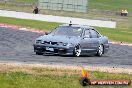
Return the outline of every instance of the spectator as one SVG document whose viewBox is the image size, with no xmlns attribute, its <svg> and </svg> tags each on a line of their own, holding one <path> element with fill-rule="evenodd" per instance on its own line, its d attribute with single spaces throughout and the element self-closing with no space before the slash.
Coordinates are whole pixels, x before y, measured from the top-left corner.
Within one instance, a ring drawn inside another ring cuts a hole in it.
<svg viewBox="0 0 132 88">
<path fill-rule="evenodd" d="M 121 16 L 124 16 L 124 10 L 121 10 Z"/>
<path fill-rule="evenodd" d="M 128 15 L 128 11 L 126 10 L 124 10 L 124 16 L 127 16 Z"/>
<path fill-rule="evenodd" d="M 39 10 L 38 11 L 38 7 L 35 7 L 33 11 L 34 14 L 38 14 Z"/>
</svg>

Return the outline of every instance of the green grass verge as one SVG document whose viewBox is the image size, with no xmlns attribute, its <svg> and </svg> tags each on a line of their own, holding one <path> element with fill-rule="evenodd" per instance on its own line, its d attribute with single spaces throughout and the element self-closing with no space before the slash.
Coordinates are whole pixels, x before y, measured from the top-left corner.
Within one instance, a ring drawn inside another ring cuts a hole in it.
<svg viewBox="0 0 132 88">
<path fill-rule="evenodd" d="M 114 29 L 108 28 L 98 28 L 97 26 L 97 30 L 104 35 L 108 36 L 109 39 L 112 40 L 126 42 L 132 42 L 132 30 L 130 29 L 126 29 L 128 28 L 124 29 L 118 28 Z"/>
<path fill-rule="evenodd" d="M 11 0 L 15 2 L 20 2 L 31 3 L 35 3 L 39 0 Z"/>
<path fill-rule="evenodd" d="M 5 17 L 0 17 L 0 23 L 2 23 L 14 25 L 25 27 L 29 27 L 38 29 L 51 31 L 52 29 L 59 25 L 59 23 L 51 22 L 38 21 L 34 20 L 30 20 L 20 19 Z M 96 27 L 96 29 L 104 35 L 108 36 L 110 40 L 121 41 L 128 42 L 132 42 L 132 30 L 129 28 L 124 29 L 126 28 L 118 28 L 114 29 L 108 28 L 102 28 Z"/>
<path fill-rule="evenodd" d="M 80 71 L 76 71 L 70 70 L 71 71 L 66 70 L 50 69 L 40 68 L 42 69 L 38 68 L 34 68 L 36 69 L 32 69 L 38 73 L 34 74 L 23 72 L 19 71 L 15 72 L 0 72 L 0 88 L 83 88 L 85 87 L 82 87 L 79 83 L 79 79 L 81 76 L 79 75 L 81 75 Z M 90 74 L 93 78 L 90 79 L 128 79 L 132 80 L 132 75 L 124 74 L 114 74 L 98 72 L 90 72 Z M 87 86 L 86 88 L 107 88 L 105 87 L 110 88 L 132 88 L 132 85 L 128 86 Z M 46 74 L 36 74 L 39 73 L 43 73 L 43 72 Z M 62 73 L 62 75 L 59 74 Z M 50 74 L 51 73 L 53 74 Z M 69 74 L 70 73 L 72 74 Z"/>
<path fill-rule="evenodd" d="M 122 9 L 126 9 L 130 12 L 132 12 L 132 7 L 131 9 L 132 4 L 131 6 L 132 0 L 87 0 L 89 1 L 89 5 L 88 3 L 90 9 L 96 9 L 105 10 L 109 10 L 120 11 Z"/>
<path fill-rule="evenodd" d="M 50 30 L 56 26 L 60 24 L 58 23 L 52 22 L 48 22 L 33 20 L 20 19 L 14 18 L 4 17 L 0 17 L 0 23 L 2 23 L 14 25 L 25 27 L 29 27 L 33 28 L 46 30 Z"/>
</svg>

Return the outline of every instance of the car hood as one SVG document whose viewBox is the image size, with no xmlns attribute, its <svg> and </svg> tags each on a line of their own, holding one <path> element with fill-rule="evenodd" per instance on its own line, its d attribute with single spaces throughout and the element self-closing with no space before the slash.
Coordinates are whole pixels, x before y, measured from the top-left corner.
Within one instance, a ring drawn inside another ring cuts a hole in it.
<svg viewBox="0 0 132 88">
<path fill-rule="evenodd" d="M 50 35 L 45 35 L 38 38 L 36 40 L 48 41 L 57 42 L 70 43 L 74 43 L 72 44 L 77 43 L 78 43 L 80 38 L 80 37 L 71 36 L 57 35 L 52 35 L 48 34 Z"/>
</svg>

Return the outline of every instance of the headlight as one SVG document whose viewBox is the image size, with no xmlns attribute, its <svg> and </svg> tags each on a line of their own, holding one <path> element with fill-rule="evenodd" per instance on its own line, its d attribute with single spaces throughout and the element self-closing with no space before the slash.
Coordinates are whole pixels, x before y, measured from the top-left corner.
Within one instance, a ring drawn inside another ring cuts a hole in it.
<svg viewBox="0 0 132 88">
<path fill-rule="evenodd" d="M 69 44 L 67 43 L 63 43 L 63 46 L 67 46 Z"/>
<path fill-rule="evenodd" d="M 42 41 L 40 42 L 43 44 L 46 42 Z"/>
<path fill-rule="evenodd" d="M 72 46 L 72 44 L 70 43 L 63 43 L 63 46 Z"/>
<path fill-rule="evenodd" d="M 58 45 L 63 46 L 72 46 L 74 44 L 68 43 L 59 42 Z"/>
</svg>

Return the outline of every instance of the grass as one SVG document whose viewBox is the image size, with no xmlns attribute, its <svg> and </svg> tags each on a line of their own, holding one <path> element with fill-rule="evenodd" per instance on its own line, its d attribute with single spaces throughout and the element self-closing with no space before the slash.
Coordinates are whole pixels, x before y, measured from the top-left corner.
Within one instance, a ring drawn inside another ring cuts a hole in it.
<svg viewBox="0 0 132 88">
<path fill-rule="evenodd" d="M 128 28 L 124 29 L 118 28 L 114 29 L 106 28 L 97 28 L 98 31 L 104 35 L 108 36 L 109 39 L 112 40 L 126 42 L 132 42 L 132 30 L 130 29 L 126 29 Z"/>
<path fill-rule="evenodd" d="M 13 71 L 12 69 L 6 70 L 0 71 L 0 88 L 84 88 L 79 84 L 79 80 L 81 76 L 81 71 L 79 70 L 68 70 L 52 68 L 48 68 L 34 67 L 30 68 L 30 70 L 25 67 L 25 70 L 21 69 L 14 69 L 18 67 L 16 66 L 17 67 L 13 67 Z M 106 73 L 102 72 L 90 71 L 90 75 L 91 79 L 127 79 L 132 80 L 132 75 L 126 74 L 120 74 Z M 88 88 L 106 88 L 106 86 L 91 86 L 89 87 L 85 87 Z M 107 86 L 107 88 L 124 88 L 124 86 Z M 131 88 L 132 86 L 132 85 L 128 86 L 125 86 L 125 88 Z M 8 68 L 8 66 L 7 65 L 6 69 Z M 11 68 L 11 66 L 9 67 L 10 68 Z"/>
<path fill-rule="evenodd" d="M 132 10 L 131 6 L 132 0 L 87 0 L 89 1 L 89 5 L 88 3 L 90 9 L 97 9 L 102 10 L 106 10 L 119 11 L 123 9 L 126 9 L 130 12 L 132 12 Z"/>
<path fill-rule="evenodd" d="M 11 0 L 15 2 L 20 2 L 31 3 L 35 3 L 39 0 Z"/>
<path fill-rule="evenodd" d="M 35 28 L 38 29 L 51 31 L 52 29 L 59 25 L 59 23 L 51 22 L 38 21 L 34 20 L 30 20 L 20 19 L 5 17 L 0 17 L 0 23 L 2 23 L 14 25 L 25 27 Z M 128 42 L 132 42 L 132 30 L 129 28 L 119 28 L 121 27 L 114 29 L 108 28 L 104 28 L 96 27 L 96 29 L 104 35 L 108 36 L 110 40 L 121 41 Z"/>
<path fill-rule="evenodd" d="M 33 28 L 46 30 L 50 30 L 56 26 L 60 24 L 58 23 L 51 22 L 47 22 L 32 20 L 20 19 L 12 18 L 4 17 L 0 17 L 0 23 L 4 23 L 14 25 L 25 27 L 29 27 Z"/>
</svg>

